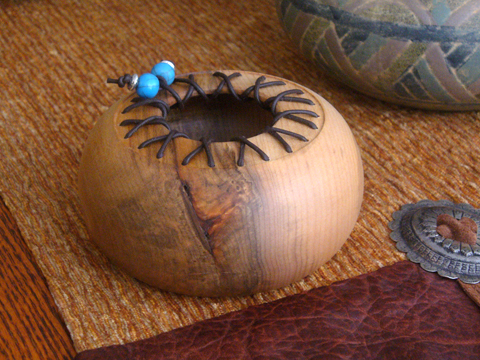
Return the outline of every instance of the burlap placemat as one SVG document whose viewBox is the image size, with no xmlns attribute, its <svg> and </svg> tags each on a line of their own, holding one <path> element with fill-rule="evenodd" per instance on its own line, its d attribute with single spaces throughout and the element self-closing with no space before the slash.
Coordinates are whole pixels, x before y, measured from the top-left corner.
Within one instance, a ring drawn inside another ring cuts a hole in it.
<svg viewBox="0 0 480 360">
<path fill-rule="evenodd" d="M 163 1 L 141 2 L 87 0 L 83 1 L 5 1 L 0 4 L 0 146 L 2 158 L 0 162 L 0 190 L 46 278 L 78 351 L 141 339 L 204 319 L 365 273 L 404 259 L 389 238 L 388 224 L 392 212 L 398 210 L 402 204 L 426 198 L 467 202 L 478 207 L 480 202 L 478 161 L 480 157 L 479 124 L 476 113 L 439 113 L 405 109 L 367 98 L 333 82 L 303 58 L 286 37 L 277 19 L 274 1 Z M 333 104 L 344 116 L 352 128 L 362 151 L 366 178 L 365 199 L 360 218 L 349 240 L 334 258 L 313 275 L 284 289 L 248 297 L 209 299 L 185 297 L 159 291 L 136 281 L 111 265 L 88 240 L 78 205 L 76 182 L 78 167 L 83 145 L 95 121 L 124 91 L 105 85 L 106 76 L 146 72 L 161 59 L 175 60 L 179 72 L 185 72 L 231 68 L 267 73 L 292 80 L 316 91 Z"/>
</svg>

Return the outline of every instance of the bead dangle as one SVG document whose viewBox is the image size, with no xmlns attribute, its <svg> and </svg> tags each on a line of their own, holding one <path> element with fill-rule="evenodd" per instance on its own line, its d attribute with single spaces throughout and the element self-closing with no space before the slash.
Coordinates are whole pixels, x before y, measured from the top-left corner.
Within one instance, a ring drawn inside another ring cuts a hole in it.
<svg viewBox="0 0 480 360">
<path fill-rule="evenodd" d="M 172 84 L 175 78 L 175 66 L 172 61 L 164 60 L 154 66 L 150 73 L 146 73 L 139 76 L 136 74 L 131 75 L 127 74 L 117 79 L 107 79 L 107 83 L 113 83 L 118 84 L 118 86 L 122 88 L 126 85 L 131 90 L 135 90 L 138 96 L 145 99 L 151 99 L 155 97 L 161 89 Z"/>
</svg>

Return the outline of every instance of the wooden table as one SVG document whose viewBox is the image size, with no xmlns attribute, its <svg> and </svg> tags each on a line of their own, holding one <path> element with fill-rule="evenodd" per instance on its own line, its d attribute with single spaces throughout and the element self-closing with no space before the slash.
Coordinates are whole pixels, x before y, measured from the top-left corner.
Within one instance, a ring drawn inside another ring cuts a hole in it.
<svg viewBox="0 0 480 360">
<path fill-rule="evenodd" d="M 40 359 L 44 360 L 57 359 L 72 359 L 76 354 L 68 331 L 58 312 L 45 280 L 22 236 L 14 219 L 1 198 L 0 200 L 0 360 L 7 359 Z"/>
</svg>

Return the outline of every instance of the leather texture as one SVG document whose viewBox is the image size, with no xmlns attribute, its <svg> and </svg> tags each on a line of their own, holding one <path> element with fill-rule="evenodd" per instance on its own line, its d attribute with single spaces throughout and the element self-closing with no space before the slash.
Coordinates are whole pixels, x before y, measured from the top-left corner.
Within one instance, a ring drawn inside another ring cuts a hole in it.
<svg viewBox="0 0 480 360">
<path fill-rule="evenodd" d="M 424 271 L 417 265 L 404 261 L 374 272 L 273 302 L 255 306 L 156 336 L 152 338 L 127 344 L 84 351 L 77 356 L 76 360 L 117 359 L 445 359 L 480 359 L 480 310 L 462 290 L 457 282 Z"/>
</svg>

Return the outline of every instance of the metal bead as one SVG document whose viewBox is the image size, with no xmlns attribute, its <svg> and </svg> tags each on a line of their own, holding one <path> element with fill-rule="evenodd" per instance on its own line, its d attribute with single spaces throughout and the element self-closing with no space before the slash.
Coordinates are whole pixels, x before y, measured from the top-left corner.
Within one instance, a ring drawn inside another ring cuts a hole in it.
<svg viewBox="0 0 480 360">
<path fill-rule="evenodd" d="M 165 63 L 169 65 L 170 66 L 175 70 L 175 66 L 173 62 L 167 60 L 163 60 L 162 62 L 161 60 L 161 63 Z"/>
<path fill-rule="evenodd" d="M 133 74 L 130 83 L 128 85 L 128 89 L 131 90 L 135 90 L 138 85 L 139 76 L 137 74 Z"/>
</svg>

